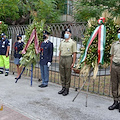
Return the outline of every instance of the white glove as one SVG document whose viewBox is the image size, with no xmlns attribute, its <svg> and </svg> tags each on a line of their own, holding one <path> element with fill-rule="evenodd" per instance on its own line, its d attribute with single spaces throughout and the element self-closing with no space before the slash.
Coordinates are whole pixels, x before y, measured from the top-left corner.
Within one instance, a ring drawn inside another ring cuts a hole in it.
<svg viewBox="0 0 120 120">
<path fill-rule="evenodd" d="M 22 56 L 19 60 L 21 61 L 22 60 Z"/>
<path fill-rule="evenodd" d="M 49 62 L 48 61 L 47 66 L 50 67 L 51 63 Z"/>
</svg>

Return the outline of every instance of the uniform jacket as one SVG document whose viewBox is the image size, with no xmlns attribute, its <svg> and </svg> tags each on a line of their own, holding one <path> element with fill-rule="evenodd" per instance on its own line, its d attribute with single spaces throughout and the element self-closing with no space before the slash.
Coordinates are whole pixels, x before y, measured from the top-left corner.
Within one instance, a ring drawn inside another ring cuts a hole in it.
<svg viewBox="0 0 120 120">
<path fill-rule="evenodd" d="M 7 50 L 7 46 L 10 46 L 10 43 L 8 39 L 4 39 L 6 40 L 0 40 L 0 55 L 6 55 Z"/>
<path fill-rule="evenodd" d="M 41 43 L 40 51 L 41 49 L 40 54 L 40 65 L 47 65 L 48 62 L 52 62 L 53 52 L 53 43 L 48 40 L 46 43 L 44 42 Z"/>
<path fill-rule="evenodd" d="M 19 43 L 21 42 L 15 42 L 14 45 L 14 57 L 17 58 L 21 58 L 22 56 L 21 52 L 20 54 L 21 50 L 23 50 L 23 47 L 24 43 L 23 42 Z"/>
</svg>

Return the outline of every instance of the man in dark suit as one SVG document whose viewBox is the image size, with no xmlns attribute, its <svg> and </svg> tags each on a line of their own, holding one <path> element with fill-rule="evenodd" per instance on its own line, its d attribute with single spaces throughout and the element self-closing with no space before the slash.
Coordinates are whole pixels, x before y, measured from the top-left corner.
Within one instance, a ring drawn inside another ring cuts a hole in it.
<svg viewBox="0 0 120 120">
<path fill-rule="evenodd" d="M 53 55 L 53 43 L 49 41 L 49 35 L 50 33 L 46 31 L 43 31 L 43 37 L 44 41 L 41 43 L 40 50 L 40 64 L 41 74 L 42 80 L 42 84 L 37 87 L 39 87 L 44 88 L 42 87 L 47 87 L 48 86 L 49 76 L 49 68 L 51 64 Z"/>
</svg>

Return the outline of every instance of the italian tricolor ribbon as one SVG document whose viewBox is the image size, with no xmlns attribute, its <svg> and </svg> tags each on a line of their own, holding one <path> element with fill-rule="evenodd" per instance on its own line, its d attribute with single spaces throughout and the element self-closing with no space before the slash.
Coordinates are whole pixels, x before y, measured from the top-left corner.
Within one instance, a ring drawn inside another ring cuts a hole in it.
<svg viewBox="0 0 120 120">
<path fill-rule="evenodd" d="M 106 35 L 106 28 L 102 23 L 104 22 L 105 18 L 101 17 L 103 18 L 101 18 L 98 20 L 99 26 L 94 30 L 87 43 L 85 51 L 80 62 L 81 63 L 85 61 L 87 54 L 87 50 L 88 52 L 89 47 L 92 43 L 96 36 L 98 35 L 98 65 L 99 63 L 103 64 L 103 60 L 105 47 Z"/>
<path fill-rule="evenodd" d="M 36 29 L 33 29 L 33 30 L 27 43 L 22 51 L 22 54 L 25 54 L 28 48 L 34 39 L 35 48 L 35 51 L 37 55 L 40 51 L 39 43 L 37 34 Z"/>
</svg>

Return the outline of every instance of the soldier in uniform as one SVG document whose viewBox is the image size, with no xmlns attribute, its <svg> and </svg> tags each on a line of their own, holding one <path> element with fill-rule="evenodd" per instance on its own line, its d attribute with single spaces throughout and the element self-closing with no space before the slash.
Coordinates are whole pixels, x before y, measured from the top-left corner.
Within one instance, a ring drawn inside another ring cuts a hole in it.
<svg viewBox="0 0 120 120">
<path fill-rule="evenodd" d="M 59 48 L 59 66 L 61 81 L 62 86 L 62 90 L 59 91 L 58 94 L 63 94 L 61 95 L 65 96 L 69 94 L 69 89 L 71 81 L 71 70 L 73 67 L 75 63 L 76 59 L 76 54 L 77 50 L 76 46 L 76 42 L 71 39 L 71 31 L 70 29 L 66 29 L 65 31 L 64 38 L 66 38 L 62 41 L 61 42 Z"/>
<path fill-rule="evenodd" d="M 1 34 L 0 47 L 0 74 L 3 74 L 3 70 L 5 67 L 5 76 L 8 76 L 9 72 L 9 55 L 10 43 L 8 39 L 6 39 L 6 35 L 3 33 Z"/>
<path fill-rule="evenodd" d="M 40 67 L 42 80 L 42 84 L 37 87 L 39 87 L 43 88 L 48 86 L 49 76 L 49 68 L 52 62 L 53 52 L 53 43 L 49 41 L 49 35 L 50 33 L 46 31 L 43 31 L 43 37 L 44 41 L 41 43 L 40 50 Z"/>
<path fill-rule="evenodd" d="M 20 60 L 22 56 L 22 54 L 20 53 L 23 49 L 24 42 L 21 41 L 22 37 L 19 33 L 17 36 L 17 40 L 14 44 L 14 64 L 16 64 L 17 68 L 17 74 L 18 74 L 16 78 L 15 78 L 16 80 L 19 76 L 21 72 L 22 68 L 21 66 L 20 68 Z M 19 79 L 20 79 L 20 78 L 19 77 Z"/>
<path fill-rule="evenodd" d="M 110 67 L 111 78 L 112 92 L 113 97 L 114 101 L 114 103 L 110 106 L 108 108 L 109 110 L 113 110 L 119 108 L 119 113 L 120 111 L 120 103 L 119 103 L 120 101 L 120 27 L 117 32 L 118 32 L 118 37 L 119 41 L 116 42 L 112 44 L 110 52 L 111 56 L 111 60 L 110 58 L 111 62 Z"/>
</svg>

